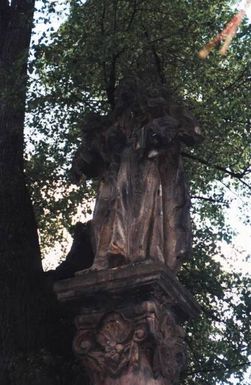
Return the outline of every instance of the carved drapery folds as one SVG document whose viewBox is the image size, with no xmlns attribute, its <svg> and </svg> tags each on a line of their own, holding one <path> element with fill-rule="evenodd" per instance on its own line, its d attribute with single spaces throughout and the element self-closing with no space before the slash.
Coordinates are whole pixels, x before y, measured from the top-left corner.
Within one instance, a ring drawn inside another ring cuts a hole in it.
<svg viewBox="0 0 251 385">
<path fill-rule="evenodd" d="M 116 92 L 116 101 L 114 111 L 108 115 L 88 114 L 82 124 L 82 142 L 74 158 L 72 170 L 73 179 L 79 183 L 83 179 L 97 178 L 98 184 L 96 201 L 92 223 L 92 244 L 95 257 L 93 268 L 99 270 L 106 269 L 149 259 L 166 264 L 172 271 L 177 272 L 183 261 L 191 256 L 191 227 L 189 211 L 190 199 L 182 162 L 181 150 L 183 145 L 197 145 L 202 139 L 197 121 L 188 111 L 172 102 L 161 87 L 155 89 L 147 88 L 138 78 L 128 78 L 119 85 Z"/>
</svg>

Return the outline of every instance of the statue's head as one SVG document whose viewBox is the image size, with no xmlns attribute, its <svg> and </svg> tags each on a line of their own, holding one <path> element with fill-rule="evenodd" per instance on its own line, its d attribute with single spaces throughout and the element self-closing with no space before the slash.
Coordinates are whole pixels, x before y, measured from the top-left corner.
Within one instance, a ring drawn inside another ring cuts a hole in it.
<svg viewBox="0 0 251 385">
<path fill-rule="evenodd" d="M 120 82 L 116 89 L 115 96 L 115 107 L 113 112 L 114 120 L 126 120 L 127 124 L 133 121 L 133 124 L 141 126 L 147 123 L 154 118 L 162 116 L 166 114 L 168 110 L 168 106 L 170 102 L 170 98 L 167 91 L 159 85 L 154 87 L 152 85 L 148 86 L 139 78 L 135 76 L 128 76 Z"/>
<path fill-rule="evenodd" d="M 129 130 L 140 128 L 154 119 L 163 117 L 168 115 L 177 120 L 178 124 L 177 127 L 178 135 L 181 141 L 185 142 L 188 146 L 202 141 L 202 137 L 198 122 L 190 112 L 179 103 L 173 100 L 168 89 L 159 83 L 148 85 L 136 76 L 129 76 L 122 80 L 117 87 L 115 95 L 115 107 L 113 113 L 113 119 L 123 129 Z"/>
</svg>

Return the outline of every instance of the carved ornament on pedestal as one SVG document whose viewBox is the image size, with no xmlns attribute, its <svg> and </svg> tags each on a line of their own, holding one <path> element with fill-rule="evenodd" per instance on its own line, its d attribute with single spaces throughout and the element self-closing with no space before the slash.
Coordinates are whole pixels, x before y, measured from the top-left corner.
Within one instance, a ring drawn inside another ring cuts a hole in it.
<svg viewBox="0 0 251 385">
<path fill-rule="evenodd" d="M 157 316 L 155 307 L 153 303 L 146 303 L 141 315 L 137 314 L 134 319 L 127 319 L 120 313 L 115 312 L 105 315 L 94 329 L 85 329 L 85 325 L 77 324 L 78 331 L 74 341 L 74 351 L 81 359 L 83 363 L 88 369 L 90 376 L 94 378 L 95 384 L 103 384 L 106 377 L 115 378 L 120 377 L 122 373 L 133 372 L 142 372 L 146 373 L 146 377 L 156 379 L 160 377 L 167 379 L 167 383 L 175 384 L 185 364 L 185 348 L 183 340 L 184 334 L 182 328 L 176 324 L 172 314 L 168 312 L 162 315 L 160 319 Z"/>
<path fill-rule="evenodd" d="M 78 315 L 75 320 L 77 331 L 73 344 L 74 351 L 87 371 L 94 385 L 173 385 L 178 383 L 180 374 L 186 363 L 186 351 L 184 341 L 184 332 L 179 323 L 198 314 L 199 310 L 189 294 L 181 285 L 169 269 L 161 264 L 139 263 L 132 266 L 121 267 L 103 271 L 94 272 L 92 271 L 79 274 L 74 278 L 58 282 L 55 288 L 59 299 L 63 302 L 70 300 L 76 307 Z"/>
</svg>

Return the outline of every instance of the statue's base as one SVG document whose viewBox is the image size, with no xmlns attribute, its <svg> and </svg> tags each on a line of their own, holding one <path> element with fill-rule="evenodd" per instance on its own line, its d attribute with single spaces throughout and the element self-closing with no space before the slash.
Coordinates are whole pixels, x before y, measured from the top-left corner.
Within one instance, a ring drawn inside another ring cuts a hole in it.
<svg viewBox="0 0 251 385">
<path fill-rule="evenodd" d="M 177 383 L 180 372 L 185 364 L 184 332 L 179 323 L 199 315 L 199 308 L 190 295 L 178 281 L 171 271 L 164 265 L 151 262 L 141 262 L 107 270 L 78 272 L 73 278 L 57 282 L 55 286 L 55 291 L 60 302 L 70 301 L 75 307 L 77 315 L 76 320 L 77 334 L 74 340 L 74 350 L 88 371 L 94 385 L 172 385 Z"/>
</svg>

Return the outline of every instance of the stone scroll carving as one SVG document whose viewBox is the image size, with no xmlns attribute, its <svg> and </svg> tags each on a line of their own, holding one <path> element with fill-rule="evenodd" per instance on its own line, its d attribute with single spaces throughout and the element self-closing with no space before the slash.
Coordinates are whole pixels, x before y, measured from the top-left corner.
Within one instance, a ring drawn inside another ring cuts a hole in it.
<svg viewBox="0 0 251 385">
<path fill-rule="evenodd" d="M 132 318 L 126 318 L 125 315 L 118 312 L 113 312 L 105 315 L 95 326 L 91 328 L 83 323 L 77 323 L 78 331 L 74 341 L 74 351 L 80 358 L 87 369 L 95 385 L 102 385 L 106 383 L 112 383 L 111 379 L 121 378 L 129 373 L 133 373 L 137 376 L 144 374 L 146 383 L 147 383 L 166 384 L 171 385 L 176 384 L 181 371 L 185 364 L 186 358 L 183 338 L 184 336 L 182 328 L 177 325 L 171 312 L 166 311 L 159 315 L 153 310 L 148 310 L 140 313 L 137 311 Z M 152 304 L 147 304 L 147 308 L 152 307 Z M 158 380 L 162 378 L 163 382 Z"/>
<path fill-rule="evenodd" d="M 176 273 L 182 262 L 191 252 L 191 229 L 189 213 L 190 201 L 185 179 L 181 156 L 181 144 L 194 145 L 202 140 L 198 124 L 192 115 L 182 107 L 170 101 L 170 97 L 161 88 L 147 89 L 138 79 L 130 78 L 118 85 L 114 110 L 108 115 L 91 114 L 85 118 L 82 128 L 82 143 L 74 158 L 72 172 L 77 183 L 84 178 L 96 178 L 98 182 L 98 190 L 92 225 L 92 241 L 95 257 L 93 269 L 101 270 L 148 259 L 163 263 Z"/>
</svg>

